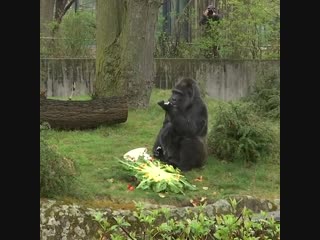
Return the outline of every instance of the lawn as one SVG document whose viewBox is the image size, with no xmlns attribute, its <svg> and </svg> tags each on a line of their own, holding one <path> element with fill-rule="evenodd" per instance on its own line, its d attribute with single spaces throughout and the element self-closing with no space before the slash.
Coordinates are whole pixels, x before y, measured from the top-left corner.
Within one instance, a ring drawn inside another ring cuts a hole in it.
<svg viewBox="0 0 320 240">
<path fill-rule="evenodd" d="M 128 174 L 116 159 L 121 157 L 129 150 L 140 147 L 146 147 L 150 152 L 164 117 L 164 112 L 155 102 L 168 99 L 171 91 L 154 89 L 152 94 L 149 108 L 145 110 L 129 110 L 127 122 L 111 126 L 101 126 L 95 130 L 77 131 L 61 131 L 49 130 L 48 135 L 48 141 L 60 154 L 75 161 L 78 168 L 78 175 L 71 192 L 58 198 L 65 201 L 80 202 L 93 206 L 101 207 L 115 205 L 119 206 L 124 205 L 128 207 L 132 205 L 132 200 L 163 204 L 188 205 L 191 199 L 205 197 L 211 201 L 231 195 L 249 195 L 257 197 L 270 199 L 279 198 L 280 194 L 280 169 L 279 148 L 274 149 L 270 157 L 249 167 L 240 162 L 228 163 L 217 159 L 213 156 L 209 156 L 207 163 L 204 168 L 190 171 L 184 174 L 189 181 L 197 186 L 198 191 L 187 191 L 185 195 L 169 193 L 163 198 L 154 192 L 137 189 L 129 192 L 127 188 L 128 184 L 134 184 Z M 206 99 L 209 115 L 209 132 L 214 119 L 219 100 Z M 279 122 L 271 122 L 267 123 L 279 133 Z M 203 176 L 203 182 L 195 181 L 199 176 Z M 79 96 L 76 100 L 82 100 Z M 85 101 L 89 97 L 83 97 Z"/>
</svg>

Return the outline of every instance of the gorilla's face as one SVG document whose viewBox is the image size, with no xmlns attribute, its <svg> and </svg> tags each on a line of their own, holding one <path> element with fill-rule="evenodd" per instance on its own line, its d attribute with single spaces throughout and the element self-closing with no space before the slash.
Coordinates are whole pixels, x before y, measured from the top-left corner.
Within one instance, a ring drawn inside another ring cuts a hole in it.
<svg viewBox="0 0 320 240">
<path fill-rule="evenodd" d="M 172 94 L 169 100 L 172 104 L 175 107 L 180 106 L 183 102 L 183 92 L 177 89 L 173 89 L 175 90 L 172 90 Z"/>
<path fill-rule="evenodd" d="M 181 110 L 185 110 L 191 103 L 191 98 L 192 92 L 191 92 L 186 89 L 178 89 L 176 88 L 172 90 L 172 95 L 169 100 L 172 104 L 172 106 Z"/>
</svg>

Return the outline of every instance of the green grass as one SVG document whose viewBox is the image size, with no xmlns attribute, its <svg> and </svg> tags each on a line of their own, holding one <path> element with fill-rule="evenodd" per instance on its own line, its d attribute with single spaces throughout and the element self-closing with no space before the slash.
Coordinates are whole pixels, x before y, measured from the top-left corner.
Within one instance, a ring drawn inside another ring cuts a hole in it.
<svg viewBox="0 0 320 240">
<path fill-rule="evenodd" d="M 133 191 L 128 191 L 127 186 L 131 181 L 130 177 L 118 162 L 116 158 L 120 158 L 129 150 L 140 147 L 146 147 L 150 154 L 155 139 L 162 124 L 164 112 L 156 103 L 160 100 L 167 100 L 171 91 L 159 90 L 155 89 L 152 94 L 149 108 L 145 110 L 129 110 L 127 122 L 111 126 L 101 126 L 95 130 L 77 131 L 61 131 L 49 130 L 48 135 L 48 141 L 51 145 L 55 145 L 59 153 L 75 161 L 80 171 L 74 188 L 69 194 L 59 197 L 66 201 L 81 201 L 90 205 L 99 206 L 114 204 L 126 204 L 134 201 L 146 201 L 154 203 L 184 205 L 189 203 L 190 199 L 204 197 L 213 200 L 232 195 L 246 194 L 269 199 L 279 198 L 280 192 L 280 182 L 279 149 L 275 148 L 270 158 L 246 168 L 242 163 L 228 163 L 218 160 L 210 155 L 204 168 L 185 173 L 186 178 L 192 183 L 197 185 L 198 191 L 187 191 L 186 195 L 170 194 L 161 199 L 157 193 L 137 189 Z M 206 99 L 209 115 L 209 127 L 212 125 L 219 101 Z M 279 133 L 279 122 L 270 122 L 270 127 L 276 128 Z M 202 175 L 204 180 L 200 183 L 193 180 Z M 202 188 L 208 186 L 208 191 Z M 81 97 L 81 99 L 87 100 L 87 98 Z"/>
<path fill-rule="evenodd" d="M 80 101 L 91 100 L 91 96 L 87 95 L 83 95 L 79 96 L 73 96 L 72 99 L 74 101 Z M 48 99 L 54 99 L 63 100 L 67 100 L 70 98 L 68 97 L 48 97 Z"/>
</svg>

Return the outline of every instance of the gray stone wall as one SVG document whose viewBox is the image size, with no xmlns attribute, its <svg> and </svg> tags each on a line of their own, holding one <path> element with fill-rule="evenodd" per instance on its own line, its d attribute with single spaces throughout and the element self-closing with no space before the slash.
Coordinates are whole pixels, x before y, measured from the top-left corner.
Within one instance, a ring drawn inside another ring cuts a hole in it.
<svg viewBox="0 0 320 240">
<path fill-rule="evenodd" d="M 126 210 L 106 208 L 91 208 L 83 206 L 79 204 L 68 204 L 54 200 L 40 199 L 40 240 L 67 240 L 71 239 L 76 240 L 99 240 L 99 224 L 93 220 L 94 216 L 98 212 L 102 213 L 104 217 L 109 220 L 113 217 L 122 216 L 133 225 L 137 221 L 131 210 Z M 244 206 L 256 213 L 253 218 L 257 219 L 262 217 L 258 214 L 261 210 L 268 213 L 268 215 L 272 216 L 278 221 L 280 221 L 280 202 L 272 201 L 264 199 L 259 199 L 249 196 L 239 196 L 234 198 L 240 203 L 237 207 L 237 211 L 241 211 Z M 212 219 L 217 214 L 228 214 L 232 212 L 232 208 L 228 200 L 221 199 L 211 204 L 206 205 L 204 209 L 204 214 Z M 168 208 L 170 211 L 174 219 L 179 219 L 189 217 L 191 217 L 193 212 L 200 210 L 196 207 L 183 207 L 177 208 L 173 206 L 165 205 L 157 205 L 145 204 L 145 209 L 156 209 L 162 207 Z"/>
<path fill-rule="evenodd" d="M 156 76 L 155 87 L 163 89 L 171 89 L 178 80 L 183 77 L 191 77 L 197 80 L 205 90 L 209 97 L 227 101 L 231 100 L 235 100 L 245 96 L 249 93 L 250 88 L 257 78 L 257 74 L 260 72 L 276 72 L 279 76 L 280 70 L 280 64 L 278 60 L 261 61 L 247 60 L 209 60 L 187 59 L 157 59 L 156 64 Z"/>
<path fill-rule="evenodd" d="M 42 90 L 47 89 L 47 96 L 51 97 L 52 96 L 66 97 L 70 96 L 72 89 L 73 82 L 75 82 L 75 91 L 73 96 L 88 95 L 92 92 L 93 88 L 92 84 L 95 78 L 95 59 L 40 59 L 40 89 Z"/>
<path fill-rule="evenodd" d="M 270 73 L 275 72 L 280 76 L 280 61 L 278 60 L 218 60 L 194 59 L 161 59 L 159 58 L 155 60 L 155 72 L 154 87 L 164 89 L 171 89 L 178 80 L 184 77 L 190 77 L 199 81 L 201 88 L 212 98 L 223 100 L 235 100 L 247 95 L 250 90 L 250 86 L 254 83 L 257 78 L 257 74 L 262 71 Z M 76 90 L 73 96 L 82 95 L 87 95 L 92 93 L 92 84 L 95 78 L 95 59 L 40 59 L 40 85 L 41 89 L 47 89 L 47 96 L 55 96 L 66 97 L 71 94 L 72 82 L 76 82 Z"/>
</svg>

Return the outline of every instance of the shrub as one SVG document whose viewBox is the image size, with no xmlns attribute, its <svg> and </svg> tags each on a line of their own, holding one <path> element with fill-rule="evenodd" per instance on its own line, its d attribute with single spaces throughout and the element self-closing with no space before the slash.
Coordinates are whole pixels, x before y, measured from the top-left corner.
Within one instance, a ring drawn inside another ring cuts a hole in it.
<svg viewBox="0 0 320 240">
<path fill-rule="evenodd" d="M 219 106 L 219 108 L 215 122 L 212 127 L 208 137 L 208 148 L 209 152 L 215 154 L 219 159 L 230 161 L 238 160 L 246 163 L 255 162 L 268 153 L 272 146 L 272 142 L 274 138 L 273 132 L 267 127 L 266 123 L 259 118 L 252 110 L 252 106 L 250 104 L 240 103 L 226 103 Z"/>
<path fill-rule="evenodd" d="M 217 22 L 217 21 L 210 23 L 211 27 L 199 38 L 195 41 L 198 46 L 206 54 L 211 50 L 213 46 L 219 46 L 219 53 L 220 57 L 230 59 L 272 59 L 280 57 L 280 16 L 279 1 L 268 1 L 266 0 L 254 1 L 233 0 L 228 2 L 227 7 L 221 11 L 223 17 L 221 21 Z"/>
<path fill-rule="evenodd" d="M 274 72 L 270 74 L 263 74 L 261 73 L 254 86 L 253 85 L 253 90 L 251 94 L 243 100 L 252 102 L 255 110 L 262 116 L 267 117 L 273 119 L 280 119 L 280 81 L 277 73 Z"/>
<path fill-rule="evenodd" d="M 159 239 L 196 239 L 200 240 L 211 239 L 227 240 L 238 239 L 265 239 L 276 240 L 280 239 L 280 223 L 276 222 L 273 218 L 268 216 L 263 212 L 260 214 L 264 217 L 262 219 L 252 220 L 254 214 L 251 210 L 244 208 L 239 216 L 232 214 L 218 215 L 209 217 L 203 207 L 200 207 L 198 212 L 195 211 L 182 218 L 177 219 L 168 208 L 148 210 L 141 205 L 133 213 L 136 219 L 135 223 L 130 223 L 126 217 L 117 216 L 110 218 L 103 216 L 103 213 L 97 212 L 93 215 L 95 221 L 100 224 L 99 232 L 101 239 L 139 239 L 143 240 L 148 239 L 152 240 Z"/>
<path fill-rule="evenodd" d="M 40 45 L 40 56 L 47 57 L 90 57 L 94 56 L 95 42 L 95 15 L 90 12 L 85 11 L 81 11 L 76 13 L 72 12 L 67 12 L 63 18 L 61 23 L 59 24 L 55 21 L 49 22 L 49 27 L 53 33 L 53 38 L 41 38 Z"/>
<path fill-rule="evenodd" d="M 73 161 L 64 157 L 59 154 L 49 145 L 45 139 L 46 132 L 49 128 L 44 124 L 40 126 L 40 197 L 50 197 L 58 195 L 67 192 L 70 188 L 73 182 L 75 173 L 75 167 Z"/>
</svg>

